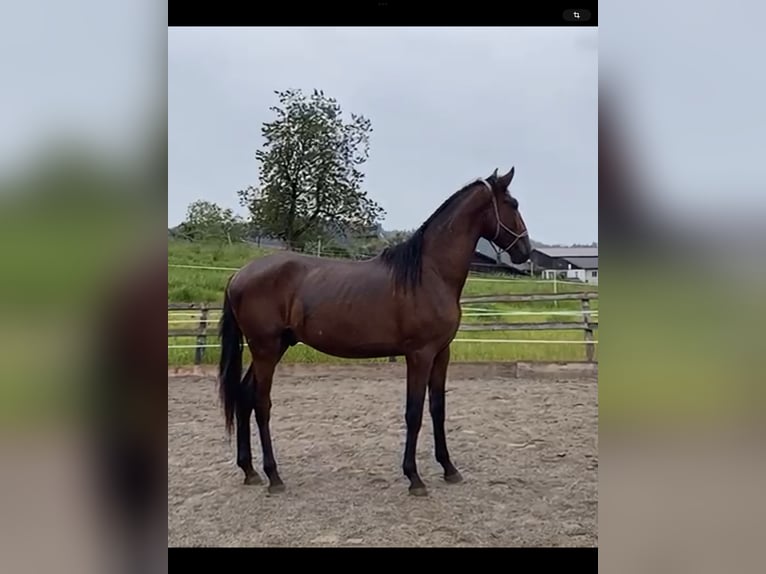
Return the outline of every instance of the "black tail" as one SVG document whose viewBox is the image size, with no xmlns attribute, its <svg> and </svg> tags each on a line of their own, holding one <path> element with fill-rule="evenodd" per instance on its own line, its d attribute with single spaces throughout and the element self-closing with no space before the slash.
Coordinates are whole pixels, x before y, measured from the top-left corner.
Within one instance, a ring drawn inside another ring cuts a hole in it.
<svg viewBox="0 0 766 574">
<path fill-rule="evenodd" d="M 219 395 L 224 409 L 227 433 L 231 436 L 233 425 L 234 415 L 237 403 L 241 378 L 242 362 L 242 333 L 236 321 L 229 298 L 227 287 L 224 297 L 223 311 L 219 327 L 219 335 L 221 339 L 221 352 L 219 366 Z"/>
</svg>

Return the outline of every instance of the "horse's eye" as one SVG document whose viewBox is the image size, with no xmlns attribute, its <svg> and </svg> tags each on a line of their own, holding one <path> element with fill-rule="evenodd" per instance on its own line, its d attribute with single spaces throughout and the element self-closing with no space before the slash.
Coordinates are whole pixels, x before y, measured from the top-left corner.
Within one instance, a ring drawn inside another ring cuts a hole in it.
<svg viewBox="0 0 766 574">
<path fill-rule="evenodd" d="M 511 197 L 509 200 L 510 204 L 513 209 L 518 210 L 519 204 L 518 205 L 518 201 L 516 198 Z"/>
</svg>

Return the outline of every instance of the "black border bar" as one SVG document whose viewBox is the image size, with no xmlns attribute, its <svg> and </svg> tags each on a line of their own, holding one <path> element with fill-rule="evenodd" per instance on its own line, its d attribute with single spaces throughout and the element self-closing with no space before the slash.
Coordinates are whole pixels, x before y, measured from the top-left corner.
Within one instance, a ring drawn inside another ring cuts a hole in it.
<svg viewBox="0 0 766 574">
<path fill-rule="evenodd" d="M 305 568 L 306 560 L 311 560 L 311 571 L 315 571 L 324 566 L 336 573 L 347 568 L 351 571 L 368 570 L 371 562 L 390 571 L 402 570 L 402 564 L 413 564 L 419 555 L 434 568 L 448 571 L 461 561 L 461 555 L 472 564 L 514 564 L 514 570 L 527 570 L 535 572 L 569 572 L 576 574 L 583 572 L 598 572 L 598 549 L 573 547 L 541 548 L 530 547 L 514 548 L 489 547 L 485 548 L 448 547 L 436 548 L 359 548 L 347 547 L 323 548 L 319 547 L 307 548 L 289 547 L 271 548 L 178 548 L 168 547 L 168 569 L 172 572 L 188 572 L 191 567 L 203 568 L 207 572 L 225 572 L 252 569 L 253 565 L 279 561 L 280 570 L 287 570 L 294 564 L 293 568 Z"/>
<path fill-rule="evenodd" d="M 207 2 L 196 0 L 168 0 L 168 26 L 538 26 L 593 27 L 598 25 L 598 1 L 561 1 L 531 0 L 504 2 L 497 0 L 461 0 L 437 2 L 433 0 L 321 0 L 313 2 L 275 0 L 264 2 L 234 0 Z M 580 19 L 573 18 L 575 10 L 581 14 Z"/>
</svg>

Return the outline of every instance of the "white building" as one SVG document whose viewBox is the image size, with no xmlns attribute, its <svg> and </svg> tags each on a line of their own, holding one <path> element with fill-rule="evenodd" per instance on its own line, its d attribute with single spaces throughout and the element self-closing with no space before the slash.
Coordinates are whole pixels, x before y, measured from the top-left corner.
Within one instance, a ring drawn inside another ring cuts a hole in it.
<svg viewBox="0 0 766 574">
<path fill-rule="evenodd" d="M 542 247 L 534 248 L 531 258 L 535 271 L 540 271 L 543 277 L 550 279 L 554 277 L 570 280 L 577 280 L 598 285 L 598 247 Z"/>
</svg>

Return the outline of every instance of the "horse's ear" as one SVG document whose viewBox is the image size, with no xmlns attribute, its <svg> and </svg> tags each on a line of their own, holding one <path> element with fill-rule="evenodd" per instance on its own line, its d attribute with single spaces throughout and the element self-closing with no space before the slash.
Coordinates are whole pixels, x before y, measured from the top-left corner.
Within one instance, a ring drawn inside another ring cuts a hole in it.
<svg viewBox="0 0 766 574">
<path fill-rule="evenodd" d="M 515 166 L 510 169 L 510 171 L 506 174 L 499 178 L 498 183 L 503 189 L 507 188 L 510 184 L 513 178 L 515 171 Z"/>
<path fill-rule="evenodd" d="M 497 178 L 498 170 L 498 168 L 496 168 L 493 172 L 491 176 L 493 178 Z"/>
</svg>

